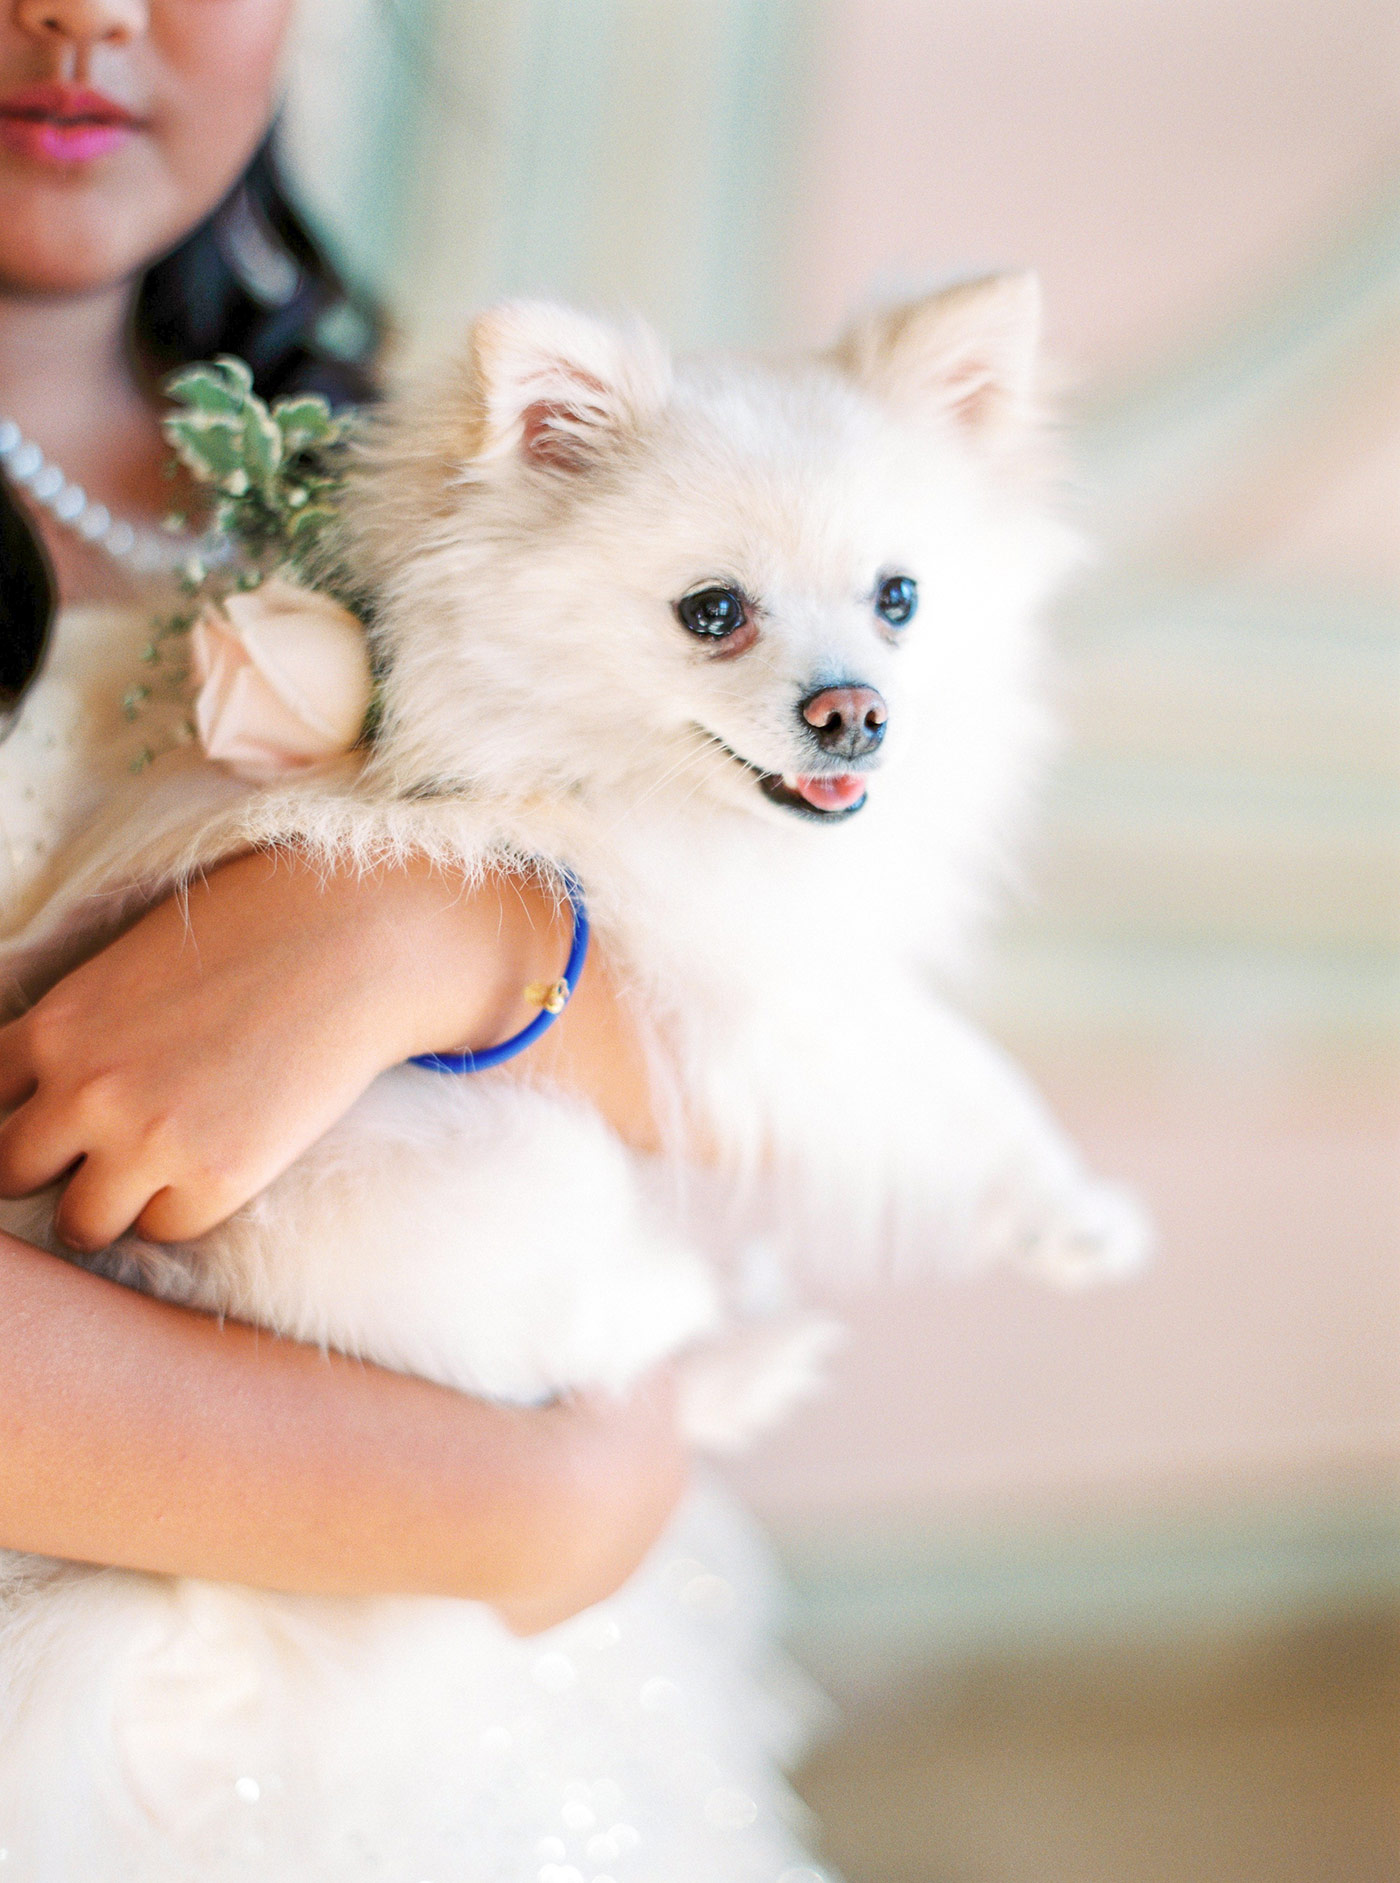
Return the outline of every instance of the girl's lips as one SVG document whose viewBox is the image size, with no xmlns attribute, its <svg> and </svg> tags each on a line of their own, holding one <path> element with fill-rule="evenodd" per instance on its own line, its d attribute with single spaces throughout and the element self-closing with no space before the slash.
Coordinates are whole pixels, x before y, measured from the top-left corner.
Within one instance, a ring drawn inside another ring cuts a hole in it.
<svg viewBox="0 0 1400 1883">
<path fill-rule="evenodd" d="M 43 162 L 68 165 L 82 164 L 110 154 L 125 145 L 135 133 L 132 125 L 28 119 L 0 112 L 0 144 L 16 154 Z"/>
<path fill-rule="evenodd" d="M 79 165 L 107 156 L 123 146 L 141 128 L 137 117 L 102 94 L 84 88 L 58 84 L 37 84 L 19 89 L 0 99 L 0 144 L 14 153 L 46 164 Z"/>
</svg>

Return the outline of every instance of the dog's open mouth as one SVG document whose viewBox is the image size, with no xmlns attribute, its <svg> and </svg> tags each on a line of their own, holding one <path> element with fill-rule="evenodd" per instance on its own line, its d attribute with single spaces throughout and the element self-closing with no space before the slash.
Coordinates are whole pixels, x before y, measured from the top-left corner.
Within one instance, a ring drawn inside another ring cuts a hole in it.
<svg viewBox="0 0 1400 1883">
<path fill-rule="evenodd" d="M 715 735 L 707 732 L 706 736 L 732 760 L 755 779 L 760 789 L 771 802 L 798 815 L 818 821 L 837 821 L 853 815 L 865 805 L 867 794 L 866 778 L 856 773 L 781 774 L 766 772 L 743 757 Z"/>
<path fill-rule="evenodd" d="M 853 814 L 864 806 L 867 794 L 866 781 L 855 773 L 796 775 L 759 774 L 760 788 L 772 802 L 804 815 L 825 819 L 842 818 Z"/>
</svg>

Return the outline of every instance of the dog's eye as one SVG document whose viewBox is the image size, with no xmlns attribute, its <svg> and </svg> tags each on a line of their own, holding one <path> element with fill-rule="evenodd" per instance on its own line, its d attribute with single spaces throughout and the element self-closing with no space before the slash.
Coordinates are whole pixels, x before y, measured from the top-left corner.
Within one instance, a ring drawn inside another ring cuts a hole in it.
<svg viewBox="0 0 1400 1883">
<path fill-rule="evenodd" d="M 735 589 L 713 585 L 696 591 L 681 598 L 675 605 L 676 616 L 689 632 L 707 640 L 720 640 L 732 634 L 745 623 L 747 612 L 744 596 Z"/>
<path fill-rule="evenodd" d="M 901 627 L 908 623 L 917 610 L 918 600 L 917 585 L 914 579 L 907 576 L 893 576 L 882 581 L 877 590 L 874 604 L 876 612 L 891 626 Z"/>
</svg>

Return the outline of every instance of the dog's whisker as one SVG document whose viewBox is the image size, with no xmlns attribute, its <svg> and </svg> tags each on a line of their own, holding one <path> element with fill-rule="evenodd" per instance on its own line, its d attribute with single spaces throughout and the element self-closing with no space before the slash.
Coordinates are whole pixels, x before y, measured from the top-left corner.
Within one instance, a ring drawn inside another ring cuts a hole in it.
<svg viewBox="0 0 1400 1883">
<path fill-rule="evenodd" d="M 697 732 L 693 740 L 660 775 L 650 781 L 640 795 L 632 800 L 627 807 L 629 812 L 634 812 L 677 777 L 683 775 L 687 770 L 701 765 L 713 753 L 713 746 L 706 736 Z M 640 741 L 637 749 L 645 750 Z"/>
<path fill-rule="evenodd" d="M 709 754 L 704 746 L 699 746 L 673 763 L 661 776 L 653 780 L 621 810 L 609 827 L 616 831 L 626 819 L 633 816 L 654 797 L 677 779 L 685 776 L 687 770 L 698 770 Z M 698 790 L 703 780 L 697 779 L 694 789 Z M 683 801 L 688 803 L 691 792 Z"/>
</svg>

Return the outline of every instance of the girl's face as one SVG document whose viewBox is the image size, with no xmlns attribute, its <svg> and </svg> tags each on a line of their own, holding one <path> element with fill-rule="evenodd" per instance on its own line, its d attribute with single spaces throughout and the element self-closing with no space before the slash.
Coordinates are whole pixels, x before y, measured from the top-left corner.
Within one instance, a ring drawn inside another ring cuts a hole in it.
<svg viewBox="0 0 1400 1883">
<path fill-rule="evenodd" d="M 76 296 L 112 286 L 134 275 L 187 234 L 227 192 L 261 139 L 272 115 L 279 59 L 293 0 L 0 0 L 0 294 Z"/>
</svg>

